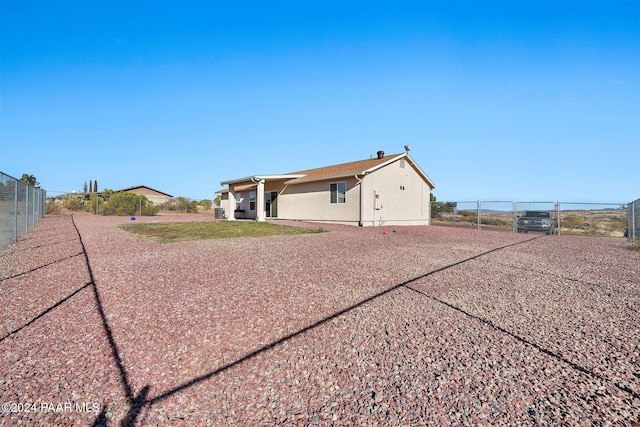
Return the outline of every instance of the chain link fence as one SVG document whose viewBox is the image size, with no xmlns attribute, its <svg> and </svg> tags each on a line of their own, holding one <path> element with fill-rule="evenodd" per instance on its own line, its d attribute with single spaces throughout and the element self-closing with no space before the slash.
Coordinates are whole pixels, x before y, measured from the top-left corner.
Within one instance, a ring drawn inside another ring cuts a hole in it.
<svg viewBox="0 0 640 427">
<path fill-rule="evenodd" d="M 629 241 L 633 243 L 640 240 L 640 199 L 630 202 L 628 208 L 628 212 L 627 229 L 625 230 L 625 234 Z"/>
<path fill-rule="evenodd" d="M 49 213 L 88 212 L 98 215 L 137 216 L 154 216 L 161 212 L 181 214 L 206 213 L 212 210 L 213 200 L 203 200 L 197 201 L 184 197 L 173 197 L 159 200 L 130 192 L 118 191 L 120 192 L 83 192 L 64 193 L 50 198 Z"/>
<path fill-rule="evenodd" d="M 631 222 L 631 210 L 627 203 L 598 203 L 543 201 L 524 202 L 504 201 L 459 201 L 454 202 L 431 202 L 432 225 L 474 228 L 480 230 L 488 230 L 518 233 L 518 218 L 528 211 L 539 211 L 548 212 L 553 220 L 549 232 L 555 235 L 572 235 L 622 237 L 626 234 Z M 637 225 L 639 217 L 638 205 L 637 203 L 635 216 Z"/>
<path fill-rule="evenodd" d="M 46 205 L 46 191 L 42 189 L 33 187 L 4 173 L 0 172 L 0 250 L 5 248 L 17 240 L 19 236 L 27 232 L 45 215 Z"/>
</svg>

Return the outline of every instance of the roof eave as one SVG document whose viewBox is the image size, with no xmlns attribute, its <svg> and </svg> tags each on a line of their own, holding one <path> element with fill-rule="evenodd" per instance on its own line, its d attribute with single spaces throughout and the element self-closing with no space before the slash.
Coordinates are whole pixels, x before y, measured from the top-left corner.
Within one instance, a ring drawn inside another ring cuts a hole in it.
<svg viewBox="0 0 640 427">
<path fill-rule="evenodd" d="M 220 182 L 221 187 L 222 186 L 236 184 L 246 182 L 255 182 L 255 180 L 266 180 L 285 179 L 290 178 L 294 179 L 299 178 L 305 176 L 302 174 L 279 174 L 277 175 L 254 175 L 241 178 L 234 179 Z"/>
<path fill-rule="evenodd" d="M 359 174 L 365 175 L 370 173 L 376 170 L 386 166 L 389 164 L 394 162 L 402 158 L 407 156 L 407 153 L 403 153 L 390 159 L 384 162 L 378 164 L 366 170 Z"/>
<path fill-rule="evenodd" d="M 309 179 L 304 179 L 296 183 L 297 179 L 290 180 L 285 182 L 285 185 L 292 185 L 310 183 L 314 182 L 332 180 L 342 178 L 354 177 L 355 175 L 359 175 L 362 173 L 350 173 L 348 174 L 343 174 L 331 176 L 321 177 Z"/>
</svg>

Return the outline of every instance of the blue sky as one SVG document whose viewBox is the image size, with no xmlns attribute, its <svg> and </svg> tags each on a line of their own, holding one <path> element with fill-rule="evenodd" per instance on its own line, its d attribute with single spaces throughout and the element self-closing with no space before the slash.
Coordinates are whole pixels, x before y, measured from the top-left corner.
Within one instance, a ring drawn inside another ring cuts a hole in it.
<svg viewBox="0 0 640 427">
<path fill-rule="evenodd" d="M 434 193 L 440 201 L 478 200 L 624 202 L 640 198 L 640 3 L 636 1 L 248 1 L 54 1 L 0 0 L 0 171 L 17 177 L 32 173 L 51 194 L 82 189 L 84 181 L 97 180 L 101 188 L 118 189 L 143 184 L 174 195 L 198 199 L 215 197 L 220 181 L 254 174 L 283 173 L 368 158 L 379 150 L 398 154 L 406 143 L 412 147 L 411 155 L 438 186 Z"/>
</svg>

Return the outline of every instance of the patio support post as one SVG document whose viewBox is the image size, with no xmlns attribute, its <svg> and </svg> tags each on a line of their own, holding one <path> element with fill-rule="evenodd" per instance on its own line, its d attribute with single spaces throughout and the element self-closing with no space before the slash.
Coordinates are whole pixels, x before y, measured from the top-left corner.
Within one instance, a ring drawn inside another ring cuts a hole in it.
<svg viewBox="0 0 640 427">
<path fill-rule="evenodd" d="M 230 221 L 235 220 L 235 214 L 236 204 L 234 190 L 233 186 L 230 183 L 229 187 L 228 196 L 228 200 L 227 212 L 225 213 L 226 217 L 227 218 L 225 219 Z"/>
<path fill-rule="evenodd" d="M 256 197 L 256 221 L 261 222 L 265 222 L 265 208 L 264 185 L 265 181 L 266 180 L 262 179 L 257 180 Z"/>
</svg>

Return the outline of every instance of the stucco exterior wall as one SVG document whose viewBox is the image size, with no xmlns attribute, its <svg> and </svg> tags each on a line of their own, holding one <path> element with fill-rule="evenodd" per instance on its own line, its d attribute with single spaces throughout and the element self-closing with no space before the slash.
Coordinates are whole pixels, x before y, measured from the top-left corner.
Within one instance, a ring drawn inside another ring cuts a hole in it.
<svg viewBox="0 0 640 427">
<path fill-rule="evenodd" d="M 267 177 L 256 185 L 255 177 L 229 183 L 229 191 L 232 197 L 238 194 L 242 195 L 240 208 L 244 212 L 235 212 L 235 218 L 257 218 L 260 209 L 265 213 L 258 220 L 270 217 L 281 219 L 339 223 L 368 226 L 399 225 L 427 225 L 431 224 L 430 211 L 430 181 L 403 156 L 391 162 L 383 165 L 364 176 L 355 177 L 350 175 L 345 177 L 325 179 L 309 182 L 293 179 L 289 176 L 272 179 Z M 331 183 L 346 183 L 345 203 L 331 203 Z M 267 201 L 271 199 L 270 192 L 278 192 L 277 199 L 277 217 L 272 204 L 269 212 L 265 212 Z M 251 210 L 249 196 L 252 191 L 256 191 L 256 210 Z M 226 201 L 230 212 L 235 208 L 235 198 Z M 263 188 L 264 196 L 257 194 Z"/>
<path fill-rule="evenodd" d="M 363 207 L 362 218 L 364 226 L 397 225 L 430 225 L 430 188 L 408 161 L 401 159 L 363 177 Z M 376 193 L 379 197 L 376 203 Z"/>
<path fill-rule="evenodd" d="M 287 186 L 278 197 L 278 219 L 289 219 L 357 224 L 359 220 L 359 188 L 356 178 L 342 178 Z M 346 182 L 346 192 L 345 203 L 331 203 L 330 192 L 330 183 Z"/>
<path fill-rule="evenodd" d="M 156 205 L 160 205 L 170 200 L 171 198 L 170 196 L 163 194 L 148 188 L 142 187 L 132 189 L 127 191 L 137 195 L 142 195 L 146 196 L 149 201 Z"/>
</svg>

